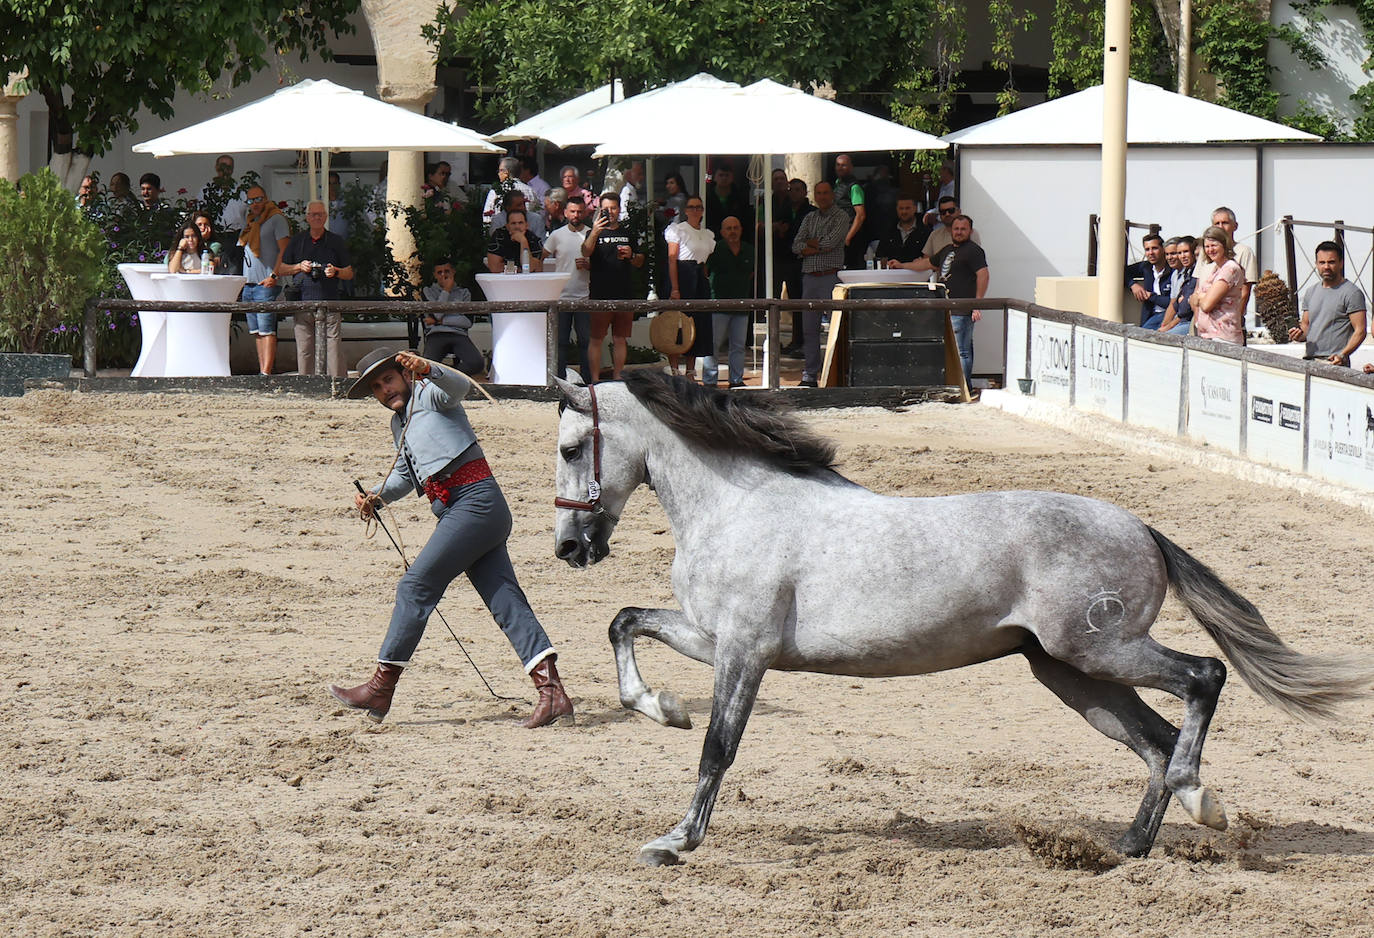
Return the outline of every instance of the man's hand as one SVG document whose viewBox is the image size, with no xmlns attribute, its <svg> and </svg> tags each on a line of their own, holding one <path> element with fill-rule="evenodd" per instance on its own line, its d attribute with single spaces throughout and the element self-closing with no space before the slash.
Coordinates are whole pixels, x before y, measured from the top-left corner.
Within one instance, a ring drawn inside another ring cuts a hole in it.
<svg viewBox="0 0 1374 938">
<path fill-rule="evenodd" d="M 1349 359 L 1340 353 L 1336 353 L 1327 357 L 1326 361 L 1334 365 L 1349 366 Z"/>
<path fill-rule="evenodd" d="M 423 319 L 425 325 L 432 326 L 437 325 L 438 321 L 434 316 L 426 315 Z"/>
<path fill-rule="evenodd" d="M 360 516 L 364 521 L 376 516 L 376 508 L 381 505 L 381 499 L 378 495 L 371 493 L 365 495 L 361 493 L 354 494 L 355 506 L 359 512 Z"/>
<path fill-rule="evenodd" d="M 1363 367 L 1363 373 L 1370 374 L 1374 374 L 1374 363 L 1366 363 Z"/>
<path fill-rule="evenodd" d="M 275 275 L 269 275 L 268 277 L 258 282 L 260 286 L 272 287 L 277 285 L 277 281 Z"/>
<path fill-rule="evenodd" d="M 1305 339 L 1305 334 L 1301 327 L 1291 327 L 1288 333 L 1289 341 L 1295 341 Z"/>
<path fill-rule="evenodd" d="M 1149 291 L 1145 289 L 1142 285 L 1133 283 L 1131 286 L 1131 290 L 1133 295 L 1137 301 L 1144 301 L 1150 296 Z"/>
<path fill-rule="evenodd" d="M 412 351 L 402 351 L 396 354 L 396 362 L 404 369 L 408 370 L 417 378 L 426 376 L 430 373 L 431 365 L 429 361 Z"/>
<path fill-rule="evenodd" d="M 325 274 L 326 278 L 336 278 L 340 269 L 330 263 L 325 266 Z"/>
<path fill-rule="evenodd" d="M 511 232 L 510 237 L 512 241 L 527 248 L 528 246 L 528 240 L 526 232 L 522 231 L 518 232 Z"/>
</svg>

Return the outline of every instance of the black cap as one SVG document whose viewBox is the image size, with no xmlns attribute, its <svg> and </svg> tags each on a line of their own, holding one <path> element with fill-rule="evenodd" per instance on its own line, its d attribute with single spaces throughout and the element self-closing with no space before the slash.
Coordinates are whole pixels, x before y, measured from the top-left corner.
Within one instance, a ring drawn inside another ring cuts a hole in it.
<svg viewBox="0 0 1374 938">
<path fill-rule="evenodd" d="M 401 366 L 396 360 L 397 351 L 383 348 L 374 350 L 362 358 L 358 364 L 359 375 L 346 394 L 347 399 L 360 399 L 372 395 L 370 381 L 375 376 L 388 368 L 394 368 L 400 372 Z"/>
</svg>

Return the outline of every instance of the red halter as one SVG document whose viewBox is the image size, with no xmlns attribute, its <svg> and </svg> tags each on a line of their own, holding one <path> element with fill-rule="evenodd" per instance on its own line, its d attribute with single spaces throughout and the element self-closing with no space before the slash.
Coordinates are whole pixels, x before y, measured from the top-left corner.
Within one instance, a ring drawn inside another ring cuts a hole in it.
<svg viewBox="0 0 1374 938">
<path fill-rule="evenodd" d="M 584 501 L 556 497 L 554 503 L 556 507 L 590 512 L 594 514 L 605 514 L 615 520 L 615 516 L 606 510 L 601 502 L 601 431 L 599 425 L 599 410 L 594 386 L 588 385 L 590 398 L 593 427 L 594 462 L 594 479 L 588 483 L 588 499 Z"/>
</svg>

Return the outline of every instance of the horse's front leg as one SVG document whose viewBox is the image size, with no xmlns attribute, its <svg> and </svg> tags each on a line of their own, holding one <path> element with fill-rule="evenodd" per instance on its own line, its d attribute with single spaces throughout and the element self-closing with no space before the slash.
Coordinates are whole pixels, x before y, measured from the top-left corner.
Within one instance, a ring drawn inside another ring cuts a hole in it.
<svg viewBox="0 0 1374 938">
<path fill-rule="evenodd" d="M 682 654 L 707 664 L 713 664 L 715 651 L 714 643 L 689 623 L 680 610 L 626 607 L 615 617 L 609 629 L 609 636 L 616 658 L 620 699 L 624 708 L 639 711 L 662 725 L 688 729 L 692 727 L 691 719 L 682 701 L 671 691 L 652 692 L 642 678 L 634 655 L 634 639 L 640 635 L 655 638 Z"/>
<path fill-rule="evenodd" d="M 763 675 L 772 660 L 757 647 L 735 649 L 731 654 L 717 648 L 712 714 L 701 757 L 697 787 L 685 817 L 672 831 L 640 848 L 639 861 L 647 865 L 667 865 L 679 863 L 681 853 L 694 849 L 703 840 L 724 773 L 733 762 L 744 728 L 752 711 Z"/>
</svg>

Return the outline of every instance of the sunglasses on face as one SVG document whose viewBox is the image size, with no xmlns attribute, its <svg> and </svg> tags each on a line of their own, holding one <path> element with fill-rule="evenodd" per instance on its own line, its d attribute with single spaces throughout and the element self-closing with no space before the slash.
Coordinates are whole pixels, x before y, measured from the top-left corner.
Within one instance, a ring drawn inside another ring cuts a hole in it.
<svg viewBox="0 0 1374 938">
<path fill-rule="evenodd" d="M 258 195 L 260 196 L 252 196 L 248 197 L 248 204 L 257 204 L 262 202 L 265 200 L 265 196 Z"/>
<path fill-rule="evenodd" d="M 938 214 L 943 216 L 944 215 L 955 215 L 955 209 L 940 209 Z"/>
</svg>

